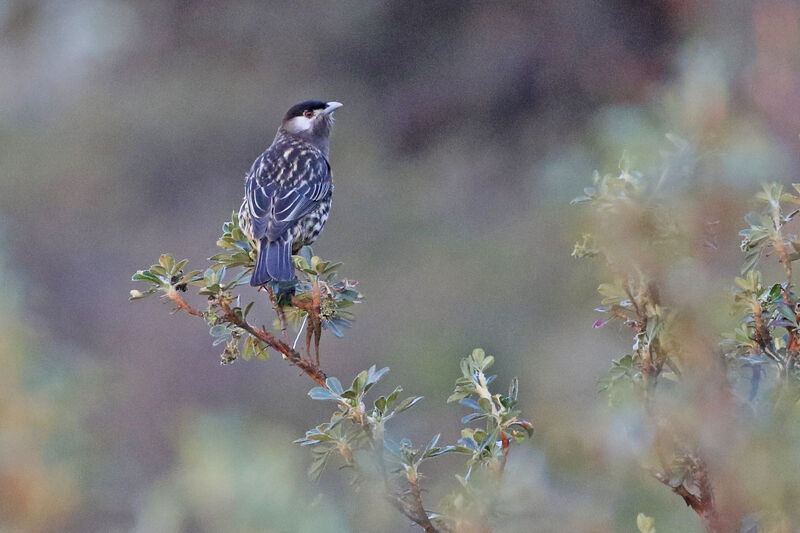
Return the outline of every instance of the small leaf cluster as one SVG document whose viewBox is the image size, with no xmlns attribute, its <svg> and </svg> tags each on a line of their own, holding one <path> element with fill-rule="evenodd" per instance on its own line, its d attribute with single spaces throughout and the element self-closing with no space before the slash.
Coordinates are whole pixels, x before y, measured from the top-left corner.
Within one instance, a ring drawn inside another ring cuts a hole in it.
<svg viewBox="0 0 800 533">
<path fill-rule="evenodd" d="M 239 221 L 238 214 L 233 211 L 230 221 L 225 222 L 222 227 L 223 233 L 221 237 L 217 240 L 217 246 L 225 250 L 209 258 L 209 260 L 216 263 L 211 267 L 215 269 L 224 268 L 234 268 L 239 267 L 250 269 L 254 267 L 257 256 L 257 249 L 254 244 L 244 233 L 240 226 Z"/>
<path fill-rule="evenodd" d="M 454 445 L 441 445 L 441 434 L 436 434 L 422 446 L 417 446 L 409 439 L 394 440 L 388 437 L 386 423 L 397 415 L 410 409 L 423 399 L 419 396 L 408 396 L 401 400 L 402 387 L 396 387 L 390 394 L 378 396 L 370 406 L 365 398 L 367 394 L 387 372 L 388 368 L 378 369 L 374 366 L 358 374 L 346 390 L 337 378 L 329 377 L 325 385 L 312 388 L 309 392 L 311 399 L 334 402 L 337 406 L 329 421 L 310 429 L 295 443 L 312 448 L 312 461 L 308 474 L 316 480 L 333 458 L 338 456 L 342 467 L 354 471 L 351 481 L 360 481 L 365 473 L 382 478 L 406 516 L 418 523 L 430 519 L 448 531 L 457 510 L 463 512 L 462 507 L 455 508 L 453 502 L 472 502 L 469 507 L 471 512 L 480 507 L 483 485 L 474 485 L 469 481 L 474 465 L 487 466 L 500 477 L 510 443 L 520 443 L 532 436 L 533 428 L 531 423 L 522 418 L 517 406 L 518 382 L 514 378 L 507 394 L 493 394 L 488 388 L 497 376 L 487 376 L 486 371 L 495 361 L 478 348 L 461 360 L 461 373 L 449 402 L 457 401 L 475 411 L 462 419 L 463 423 L 485 421 L 485 427 L 464 429 L 460 440 Z M 468 455 L 466 476 L 457 476 L 460 486 L 440 504 L 446 512 L 439 514 L 422 512 L 419 484 L 421 477 L 420 468 L 423 462 L 451 452 Z"/>
<path fill-rule="evenodd" d="M 584 188 L 583 194 L 573 199 L 570 205 L 580 205 L 590 208 L 593 222 L 594 233 L 584 233 L 573 249 L 572 256 L 578 258 L 592 257 L 603 254 L 611 264 L 615 260 L 613 252 L 621 244 L 620 239 L 635 241 L 626 244 L 662 254 L 672 249 L 678 241 L 680 230 L 674 214 L 657 200 L 656 194 L 661 181 L 653 187 L 643 173 L 631 169 L 631 160 L 624 154 L 619 164 L 620 173 L 602 175 L 596 171 L 592 174 L 592 186 Z M 685 141 L 673 136 L 669 136 L 672 143 L 681 151 Z M 626 231 L 624 235 L 617 234 L 621 230 Z"/>
<path fill-rule="evenodd" d="M 512 381 L 506 395 L 490 392 L 489 385 L 496 379 L 496 375 L 486 375 L 486 370 L 494 364 L 494 357 L 486 355 L 482 349 L 475 349 L 469 356 L 462 359 L 460 364 L 461 376 L 456 381 L 454 391 L 448 399 L 448 403 L 456 402 L 474 411 L 462 418 L 461 423 L 466 424 L 478 421 L 485 421 L 485 426 L 478 428 L 466 428 L 462 430 L 458 445 L 471 454 L 468 464 L 467 480 L 474 465 L 480 465 L 496 467 L 503 459 L 509 441 L 522 442 L 533 435 L 533 425 L 521 417 L 521 412 L 517 409 L 518 381 L 515 377 Z"/>
<path fill-rule="evenodd" d="M 296 323 L 308 313 L 303 309 L 303 303 L 309 303 L 314 299 L 313 288 L 316 284 L 320 289 L 320 309 L 319 313 L 322 327 L 337 337 L 343 337 L 342 330 L 352 328 L 354 317 L 350 309 L 355 304 L 363 302 L 363 296 L 356 288 L 357 282 L 346 279 L 336 280 L 337 271 L 342 264 L 325 261 L 319 257 L 314 255 L 310 247 L 304 246 L 294 258 L 295 265 L 298 276 L 295 287 L 297 293 L 295 297 L 295 302 L 301 305 L 286 309 L 287 318 Z M 284 285 L 276 287 L 277 292 L 284 290 Z"/>
<path fill-rule="evenodd" d="M 630 399 L 636 387 L 640 386 L 643 379 L 642 372 L 633 354 L 628 354 L 616 360 L 612 360 L 612 366 L 606 375 L 598 380 L 598 390 L 607 392 L 610 405 L 615 406 L 623 404 L 626 400 Z"/>
<path fill-rule="evenodd" d="M 147 283 L 151 286 L 143 292 L 137 290 L 131 291 L 131 300 L 137 300 L 161 291 L 165 297 L 173 297 L 178 291 L 185 292 L 188 286 L 197 286 L 198 294 L 208 297 L 208 308 L 201 314 L 210 327 L 209 332 L 214 346 L 225 343 L 225 347 L 221 357 L 221 364 L 232 363 L 241 356 L 247 361 L 253 356 L 263 359 L 268 359 L 268 350 L 265 344 L 249 334 L 241 327 L 229 321 L 225 316 L 226 309 L 245 322 L 253 305 L 251 301 L 244 310 L 237 303 L 240 299 L 231 293 L 237 286 L 248 284 L 250 276 L 246 270 L 226 280 L 226 268 L 209 268 L 204 272 L 197 270 L 184 274 L 183 269 L 189 261 L 175 261 L 171 254 L 163 254 L 159 260 L 159 264 L 134 274 L 133 280 Z"/>
<path fill-rule="evenodd" d="M 463 448 L 454 445 L 438 446 L 441 434 L 437 434 L 422 448 L 415 447 L 410 439 L 403 439 L 398 442 L 387 440 L 384 441 L 385 449 L 387 450 L 389 459 L 398 465 L 398 472 L 402 471 L 403 475 L 410 481 L 416 481 L 419 477 L 419 467 L 423 461 L 453 451 L 464 452 Z"/>
<path fill-rule="evenodd" d="M 133 275 L 132 280 L 145 283 L 150 286 L 144 291 L 130 290 L 130 301 L 141 299 L 160 291 L 167 292 L 176 290 L 185 291 L 187 283 L 194 283 L 202 278 L 201 271 L 197 270 L 185 273 L 182 271 L 189 261 L 185 259 L 177 262 L 171 254 L 162 254 L 159 258 L 159 262 L 144 270 L 139 270 Z"/>
<path fill-rule="evenodd" d="M 184 273 L 188 260 L 176 261 L 171 254 L 163 254 L 157 264 L 135 273 L 131 280 L 148 284 L 146 290 L 131 290 L 129 299 L 136 300 L 158 293 L 174 301 L 177 292 L 186 292 L 190 286 L 197 288 L 197 294 L 208 299 L 208 307 L 200 313 L 207 322 L 214 345 L 226 343 L 221 358 L 222 364 L 229 364 L 241 357 L 247 360 L 253 357 L 266 360 L 269 354 L 267 345 L 246 331 L 240 323 L 246 323 L 255 301 L 241 305 L 241 295 L 235 293 L 240 286 L 248 286 L 257 255 L 257 244 L 248 238 L 240 227 L 238 216 L 234 211 L 229 221 L 224 222 L 217 245 L 224 250 L 208 259 L 213 263 L 204 271 L 196 270 Z M 345 279 L 337 280 L 336 273 L 341 264 L 325 261 L 314 255 L 310 247 L 305 246 L 294 259 L 299 279 L 287 282 L 270 282 L 274 294 L 281 295 L 279 301 L 285 315 L 298 325 L 314 301 L 315 288 L 318 288 L 320 325 L 338 337 L 342 337 L 342 329 L 352 327 L 353 315 L 349 308 L 363 300 L 363 296 L 355 289 L 357 282 Z M 276 317 L 275 330 L 280 329 L 280 323 Z"/>
<path fill-rule="evenodd" d="M 669 343 L 670 326 L 674 318 L 674 311 L 654 301 L 647 284 L 644 280 L 617 280 L 613 283 L 602 283 L 597 290 L 603 297 L 601 305 L 594 310 L 606 314 L 607 318 L 594 321 L 593 328 L 601 327 L 612 321 L 618 321 L 629 327 L 633 332 L 632 352 L 615 361 L 608 375 L 599 381 L 600 389 L 608 392 L 610 401 L 614 403 L 627 395 L 633 385 L 651 386 L 653 381 L 660 376 L 674 381 L 680 374 L 677 363 L 663 347 Z"/>
<path fill-rule="evenodd" d="M 640 172 L 632 171 L 630 161 L 627 155 L 623 155 L 620 164 L 620 173 L 616 175 L 607 174 L 602 177 L 599 172 L 595 171 L 592 177 L 592 186 L 584 188 L 584 194 L 577 197 L 571 201 L 571 205 L 590 203 L 600 212 L 616 212 L 621 202 L 636 202 L 644 190 L 643 176 Z"/>
<path fill-rule="evenodd" d="M 800 316 L 800 299 L 795 291 L 792 275 L 793 263 L 800 258 L 800 242 L 795 234 L 788 232 L 786 227 L 798 213 L 796 205 L 800 204 L 800 184 L 793 185 L 794 192 L 785 192 L 781 184 L 764 184 L 756 198 L 762 209 L 746 214 L 745 219 L 748 227 L 740 231 L 742 251 L 746 254 L 741 276 L 735 279 L 734 310 L 741 319 L 739 324 L 722 342 L 726 357 L 734 371 L 734 380 L 746 368 L 750 370 L 750 385 L 748 400 L 754 400 L 764 376 L 783 376 L 783 383 L 794 388 L 800 386 L 800 371 L 796 362 L 800 356 L 800 335 L 797 330 Z M 757 269 L 761 261 L 771 255 L 783 266 L 785 281 L 765 283 L 763 273 Z"/>
<path fill-rule="evenodd" d="M 669 350 L 669 329 L 675 317 L 674 310 L 662 304 L 652 290 L 653 281 L 643 264 L 662 263 L 674 259 L 675 254 L 670 252 L 676 245 L 681 230 L 668 209 L 654 201 L 655 189 L 648 188 L 648 181 L 642 173 L 631 170 L 628 158 L 624 156 L 620 164 L 620 174 L 602 176 L 596 171 L 592 177 L 593 186 L 585 189 L 584 194 L 574 199 L 572 204 L 584 204 L 589 207 L 597 234 L 583 234 L 573 249 L 572 256 L 578 258 L 602 258 L 612 275 L 612 279 L 599 285 L 597 290 L 602 297 L 601 305 L 594 309 L 606 316 L 593 322 L 593 328 L 602 327 L 611 322 L 620 322 L 633 332 L 632 351 L 614 362 L 609 374 L 599 381 L 600 389 L 608 392 L 610 402 L 615 404 L 628 397 L 633 390 L 644 392 L 654 389 L 659 377 L 675 380 L 679 379 L 680 371 L 678 363 Z M 632 260 L 624 241 L 630 239 L 629 247 L 638 250 L 640 257 Z M 685 149 L 685 142 L 672 136 L 671 142 L 681 150 Z M 622 234 L 617 233 L 620 228 L 626 228 Z"/>
<path fill-rule="evenodd" d="M 600 250 L 596 247 L 595 238 L 590 234 L 586 233 L 582 235 L 581 240 L 575 243 L 571 256 L 580 259 L 594 257 L 600 253 Z"/>
<path fill-rule="evenodd" d="M 395 416 L 409 409 L 423 399 L 421 396 L 411 396 L 399 401 L 403 388 L 398 386 L 388 395 L 378 397 L 369 409 L 365 400 L 366 393 L 389 371 L 388 366 L 378 370 L 374 365 L 367 370 L 361 371 L 353 380 L 349 388 L 345 389 L 336 377 L 328 377 L 325 387 L 319 386 L 312 388 L 308 394 L 313 400 L 331 401 L 336 403 L 337 409 L 332 415 L 330 421 L 317 426 L 306 432 L 305 436 L 295 442 L 303 446 L 313 446 L 314 459 L 309 472 L 313 479 L 318 478 L 331 457 L 337 454 L 343 458 L 345 466 L 354 467 L 353 454 L 360 449 L 378 443 L 383 446 L 386 422 Z"/>
<path fill-rule="evenodd" d="M 224 266 L 216 269 L 212 268 L 206 269 L 201 278 L 189 283 L 193 285 L 199 286 L 198 294 L 214 298 L 227 295 L 231 300 L 230 293 L 235 287 L 248 284 L 250 279 L 250 275 L 247 271 L 243 271 L 233 277 L 226 279 L 227 270 Z"/>
<path fill-rule="evenodd" d="M 343 329 L 352 328 L 354 316 L 348 308 L 363 301 L 363 295 L 356 290 L 357 282 L 346 279 L 336 280 L 337 272 L 343 263 L 326 261 L 314 255 L 311 247 L 305 246 L 293 257 L 297 278 L 290 281 L 273 281 L 268 284 L 277 296 L 287 318 L 294 326 L 299 326 L 302 320 L 308 313 L 303 304 L 310 304 L 314 298 L 313 291 L 314 286 L 318 285 L 320 289 L 320 314 L 321 326 L 337 337 L 343 337 Z M 223 225 L 223 233 L 217 243 L 224 251 L 209 258 L 215 263 L 211 268 L 215 270 L 239 267 L 251 271 L 254 267 L 257 256 L 257 244 L 245 235 L 239 224 L 238 214 L 233 212 L 230 220 Z M 274 323 L 275 329 L 281 329 L 277 317 Z M 294 294 L 293 298 L 284 296 Z"/>
<path fill-rule="evenodd" d="M 253 300 L 243 308 L 239 304 L 240 298 L 232 293 L 235 288 L 249 283 L 250 275 L 247 271 L 242 271 L 226 281 L 227 268 L 223 267 L 218 269 L 209 268 L 204 273 L 202 279 L 194 283 L 199 286 L 198 294 L 207 296 L 209 303 L 208 309 L 204 314 L 207 321 L 210 326 L 209 333 L 214 340 L 212 344 L 217 345 L 225 342 L 225 349 L 221 355 L 221 365 L 229 364 L 235 362 L 240 356 L 245 360 L 249 360 L 253 357 L 263 360 L 269 359 L 269 353 L 267 345 L 248 333 L 244 328 L 230 321 L 226 315 L 227 309 L 242 322 L 246 322 L 254 304 Z"/>
<path fill-rule="evenodd" d="M 705 357 L 720 358 L 720 353 L 712 349 L 703 354 L 698 348 L 704 341 L 705 316 L 694 308 L 670 308 L 669 293 L 663 301 L 659 289 L 671 273 L 674 259 L 685 256 L 690 238 L 680 238 L 681 204 L 673 202 L 671 214 L 669 198 L 654 200 L 662 179 L 651 189 L 642 175 L 628 171 L 624 165 L 620 176 L 593 176 L 593 185 L 572 203 L 588 205 L 593 234 L 583 234 L 571 253 L 576 257 L 602 257 L 611 279 L 597 287 L 603 302 L 596 310 L 606 315 L 592 325 L 597 328 L 615 320 L 630 328 L 633 340 L 631 352 L 613 361 L 610 373 L 599 382 L 613 404 L 631 400 L 642 403 L 642 426 L 652 439 L 653 475 L 699 513 L 710 530 L 715 530 L 715 492 L 725 493 L 726 487 L 714 484 L 709 471 L 706 443 L 685 430 L 706 414 L 701 406 L 682 403 L 695 396 L 680 394 L 657 397 L 655 393 L 689 392 L 720 367 L 706 364 Z M 740 232 L 744 262 L 733 292 L 734 311 L 740 322 L 722 343 L 731 387 L 723 383 L 720 394 L 726 398 L 730 389 L 754 407 L 756 397 L 777 412 L 780 405 L 797 408 L 800 391 L 800 301 L 793 277 L 793 265 L 800 257 L 800 240 L 792 229 L 800 207 L 800 184 L 788 191 L 780 184 L 765 184 L 756 196 L 759 208 L 745 217 L 747 227 Z M 774 280 L 758 269 L 765 258 L 772 258 L 784 272 Z M 640 514 L 636 523 L 641 532 L 655 531 L 652 519 Z"/>
<path fill-rule="evenodd" d="M 697 498 L 702 498 L 702 489 L 698 481 L 703 477 L 702 471 L 705 467 L 701 461 L 690 453 L 685 452 L 674 459 L 671 465 L 667 477 L 661 480 L 673 489 L 680 489 Z"/>
<path fill-rule="evenodd" d="M 776 253 L 780 256 L 786 255 L 791 262 L 800 258 L 800 244 L 796 235 L 784 233 L 784 225 L 790 222 L 800 210 L 796 208 L 784 214 L 784 204 L 795 205 L 800 204 L 800 184 L 793 185 L 796 194 L 784 191 L 783 185 L 775 183 L 761 185 L 763 190 L 755 195 L 756 200 L 764 206 L 761 210 L 748 213 L 744 220 L 749 226 L 738 233 L 742 239 L 740 247 L 746 256 L 742 269 L 743 274 L 756 267 L 761 257 Z M 783 256 L 778 258 L 783 261 Z"/>
</svg>

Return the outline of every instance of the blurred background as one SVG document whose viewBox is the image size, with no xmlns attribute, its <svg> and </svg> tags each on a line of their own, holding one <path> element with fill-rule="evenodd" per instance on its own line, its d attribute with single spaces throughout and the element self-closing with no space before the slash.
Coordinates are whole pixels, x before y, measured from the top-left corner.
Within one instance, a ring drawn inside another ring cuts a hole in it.
<svg viewBox="0 0 800 533">
<path fill-rule="evenodd" d="M 514 492 L 498 531 L 634 532 L 637 511 L 654 516 L 659 531 L 700 532 L 699 522 L 681 500 L 639 468 L 623 429 L 625 414 L 610 410 L 595 381 L 631 345 L 628 333 L 616 327 L 592 330 L 602 268 L 569 257 L 581 229 L 581 211 L 568 204 L 590 182 L 592 170 L 615 172 L 624 149 L 641 171 L 657 173 L 668 132 L 687 140 L 703 165 L 668 185 L 669 194 L 704 199 L 707 209 L 697 213 L 699 237 L 710 243 L 691 267 L 711 300 L 714 324 L 731 320 L 724 295 L 741 262 L 736 233 L 759 181 L 796 181 L 800 164 L 800 3 L 788 0 L 632 0 L 340 2 L 0 0 L 0 532 L 413 531 L 409 524 L 372 494 L 351 493 L 341 472 L 329 471 L 317 485 L 306 478 L 310 455 L 290 442 L 329 414 L 305 395 L 312 383 L 278 358 L 223 366 L 203 324 L 156 301 L 127 302 L 131 274 L 167 251 L 201 269 L 232 210 L 239 208 L 245 171 L 270 142 L 287 107 L 308 97 L 342 101 L 333 135 L 331 159 L 336 186 L 332 216 L 314 251 L 344 264 L 343 274 L 358 281 L 368 301 L 356 309 L 357 323 L 344 339 L 323 338 L 323 366 L 344 381 L 373 363 L 391 368 L 383 388 L 399 385 L 426 400 L 392 427 L 393 436 L 425 441 L 440 430 L 446 442 L 456 441 L 463 408 L 445 404 L 463 356 L 478 345 L 498 358 L 499 385 L 520 376 L 522 409 L 537 427 L 533 442 L 512 455 Z M 428 506 L 454 486 L 461 460 L 454 456 L 428 472 Z"/>
</svg>

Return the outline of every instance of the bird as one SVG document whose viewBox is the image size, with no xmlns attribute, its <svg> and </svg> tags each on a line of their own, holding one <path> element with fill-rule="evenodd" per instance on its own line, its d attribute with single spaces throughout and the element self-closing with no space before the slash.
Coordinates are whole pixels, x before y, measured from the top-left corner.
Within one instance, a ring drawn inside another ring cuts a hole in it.
<svg viewBox="0 0 800 533">
<path fill-rule="evenodd" d="M 295 279 L 295 270 L 292 255 L 316 240 L 328 219 L 334 190 L 329 156 L 329 138 L 333 123 L 333 114 L 342 104 L 334 101 L 308 100 L 291 107 L 286 113 L 271 145 L 253 163 L 245 178 L 245 194 L 239 213 L 240 225 L 245 235 L 257 243 L 257 257 L 250 281 L 251 286 L 261 287 L 272 281 L 290 281 Z"/>
</svg>

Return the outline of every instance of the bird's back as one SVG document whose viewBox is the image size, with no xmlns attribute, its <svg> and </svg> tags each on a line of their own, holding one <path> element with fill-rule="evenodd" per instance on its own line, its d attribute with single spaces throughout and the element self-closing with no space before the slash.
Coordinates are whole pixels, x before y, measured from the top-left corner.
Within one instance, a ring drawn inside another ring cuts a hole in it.
<svg viewBox="0 0 800 533">
<path fill-rule="evenodd" d="M 303 244 L 311 244 L 320 233 L 327 219 L 332 197 L 332 184 L 330 168 L 326 158 L 318 148 L 300 139 L 279 133 L 270 147 L 255 160 L 246 178 L 246 196 L 240 212 L 243 229 L 254 239 L 260 242 L 260 250 L 280 248 L 282 256 L 286 255 L 285 249 L 296 252 Z"/>
</svg>

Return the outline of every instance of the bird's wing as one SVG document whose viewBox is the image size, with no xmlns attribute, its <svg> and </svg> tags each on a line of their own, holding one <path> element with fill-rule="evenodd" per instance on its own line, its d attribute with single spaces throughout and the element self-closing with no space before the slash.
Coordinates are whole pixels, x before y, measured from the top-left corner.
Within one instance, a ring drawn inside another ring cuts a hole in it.
<svg viewBox="0 0 800 533">
<path fill-rule="evenodd" d="M 290 225 L 304 216 L 322 199 L 329 193 L 331 187 L 330 168 L 325 158 L 320 156 L 314 156 L 290 162 L 272 161 L 256 166 L 246 182 L 246 193 L 253 220 L 253 233 L 256 238 L 266 237 L 270 240 L 279 239 Z"/>
</svg>

